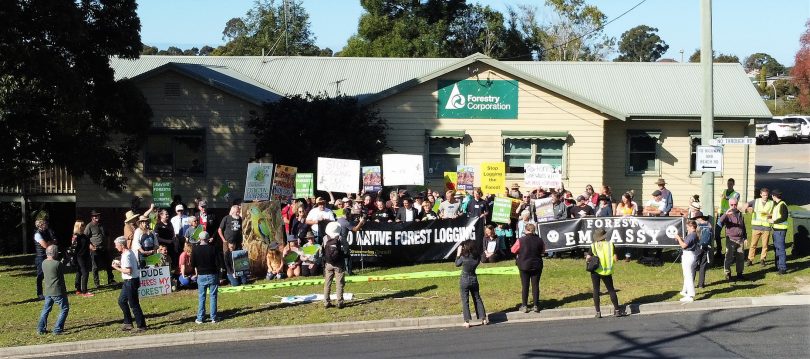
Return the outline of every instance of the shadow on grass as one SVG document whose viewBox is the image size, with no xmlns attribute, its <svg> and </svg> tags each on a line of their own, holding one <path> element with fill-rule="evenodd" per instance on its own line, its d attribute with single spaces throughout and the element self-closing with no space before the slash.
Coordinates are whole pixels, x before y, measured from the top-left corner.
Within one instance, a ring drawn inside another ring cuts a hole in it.
<svg viewBox="0 0 810 359">
<path fill-rule="evenodd" d="M 25 266 L 29 266 L 33 267 L 34 261 L 34 257 L 33 253 L 28 255 L 20 255 L 14 256 L 0 257 L 0 267 L 10 267 Z"/>
<path fill-rule="evenodd" d="M 438 285 L 430 285 L 421 288 L 415 289 L 404 290 L 373 297 L 357 301 L 346 303 L 345 307 L 352 307 L 356 306 L 365 305 L 376 302 L 388 299 L 412 297 L 438 288 Z"/>
<path fill-rule="evenodd" d="M 747 284 L 737 284 L 728 286 L 723 288 L 719 288 L 713 289 L 702 294 L 702 297 L 699 299 L 708 299 L 716 295 L 721 294 L 729 293 L 741 290 L 748 290 L 763 286 L 763 284 L 757 284 L 749 283 Z"/>
<path fill-rule="evenodd" d="M 86 324 L 77 326 L 70 328 L 70 332 L 77 332 L 105 327 L 118 324 L 123 324 L 123 318 L 118 319 L 106 321 Z M 153 327 L 149 325 L 150 321 L 175 313 L 174 311 L 165 311 L 167 312 L 155 313 L 144 313 L 144 316 L 147 323 L 147 327 L 151 329 L 155 328 L 159 328 L 162 326 L 157 326 Z M 190 319 L 193 323 L 194 318 Z"/>
</svg>

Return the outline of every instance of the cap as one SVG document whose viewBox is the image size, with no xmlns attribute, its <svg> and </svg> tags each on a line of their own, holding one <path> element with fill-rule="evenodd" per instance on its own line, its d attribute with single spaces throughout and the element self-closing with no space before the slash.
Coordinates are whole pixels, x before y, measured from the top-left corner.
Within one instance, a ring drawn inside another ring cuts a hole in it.
<svg viewBox="0 0 810 359">
<path fill-rule="evenodd" d="M 782 194 L 783 194 L 781 190 L 779 189 L 774 189 L 770 192 L 772 196 L 777 196 L 781 198 Z"/>
<path fill-rule="evenodd" d="M 659 190 L 656 190 L 652 192 L 652 196 L 661 196 L 662 194 L 663 193 Z"/>
<path fill-rule="evenodd" d="M 697 211 L 692 215 L 694 216 L 688 219 L 692 220 L 700 218 L 704 219 L 708 218 L 700 211 Z"/>
<path fill-rule="evenodd" d="M 123 236 L 118 236 L 114 241 L 115 244 L 118 244 L 125 245 L 127 242 L 126 238 Z"/>
<path fill-rule="evenodd" d="M 182 204 L 179 204 L 175 206 L 175 212 L 179 211 L 183 211 L 184 209 L 184 208 Z"/>
<path fill-rule="evenodd" d="M 91 211 L 90 216 L 92 217 L 96 216 L 100 216 L 101 214 L 94 209 L 92 210 Z"/>
<path fill-rule="evenodd" d="M 580 195 L 575 199 L 578 201 L 584 201 L 588 199 L 585 196 L 581 195 Z"/>
</svg>

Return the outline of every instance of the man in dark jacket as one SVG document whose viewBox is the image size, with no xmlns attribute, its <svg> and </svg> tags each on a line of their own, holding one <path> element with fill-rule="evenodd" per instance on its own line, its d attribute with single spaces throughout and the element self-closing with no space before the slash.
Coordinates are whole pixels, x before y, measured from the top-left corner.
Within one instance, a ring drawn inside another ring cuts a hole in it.
<svg viewBox="0 0 810 359">
<path fill-rule="evenodd" d="M 402 201 L 402 207 L 398 208 L 395 217 L 395 222 L 410 222 L 419 220 L 418 212 L 412 205 L 410 198 L 404 198 Z"/>
<path fill-rule="evenodd" d="M 730 208 L 719 219 L 719 223 L 725 228 L 726 238 L 726 251 L 724 265 L 724 270 L 727 280 L 732 281 L 730 265 L 736 261 L 736 280 L 743 280 L 744 261 L 745 257 L 743 247 L 747 238 L 745 225 L 742 213 L 737 209 L 737 199 L 730 199 L 729 204 Z"/>
<path fill-rule="evenodd" d="M 544 244 L 540 237 L 535 232 L 535 225 L 531 223 L 525 225 L 523 237 L 519 238 L 511 248 L 511 252 L 517 255 L 516 263 L 520 273 L 522 288 L 522 300 L 520 310 L 526 314 L 529 310 L 527 305 L 529 285 L 531 281 L 533 300 L 533 308 L 534 312 L 540 312 L 539 301 L 539 282 L 543 267 L 542 257 L 545 251 Z"/>
</svg>

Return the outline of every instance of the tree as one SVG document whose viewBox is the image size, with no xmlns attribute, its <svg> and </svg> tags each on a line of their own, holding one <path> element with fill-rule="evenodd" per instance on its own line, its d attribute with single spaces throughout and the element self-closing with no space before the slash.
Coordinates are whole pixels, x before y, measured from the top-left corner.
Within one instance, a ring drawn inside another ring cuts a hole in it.
<svg viewBox="0 0 810 359">
<path fill-rule="evenodd" d="M 798 101 L 801 108 L 805 111 L 810 110 L 810 20 L 808 20 L 805 25 L 806 27 L 805 31 L 800 38 L 800 48 L 795 55 L 794 66 L 791 71 L 792 81 L 799 89 Z"/>
<path fill-rule="evenodd" d="M 454 57 L 465 57 L 478 52 L 491 57 L 499 57 L 503 49 L 503 39 L 505 31 L 503 14 L 488 7 L 475 4 L 459 12 L 459 16 L 451 21 L 448 31 L 448 40 L 450 47 L 450 55 Z"/>
<path fill-rule="evenodd" d="M 746 71 L 750 71 L 760 69 L 764 67 L 766 70 L 766 77 L 774 76 L 785 73 L 785 67 L 772 57 L 765 53 L 755 53 L 746 58 L 743 64 Z"/>
<path fill-rule="evenodd" d="M 730 54 L 726 54 L 720 53 L 718 56 L 713 50 L 713 63 L 740 63 L 739 58 L 735 55 Z M 688 60 L 691 63 L 699 63 L 701 60 L 701 53 L 700 49 L 696 49 L 690 56 Z"/>
<path fill-rule="evenodd" d="M 201 48 L 200 49 L 198 55 L 201 56 L 210 56 L 215 49 L 213 47 L 206 45 Z"/>
<path fill-rule="evenodd" d="M 388 150 L 386 138 L 387 121 L 380 117 L 377 111 L 368 106 L 360 105 L 355 97 L 341 96 L 331 98 L 321 94 L 315 95 L 292 95 L 275 102 L 266 104 L 264 110 L 265 116 L 250 120 L 249 125 L 256 137 L 256 155 L 260 157 L 270 153 L 274 162 L 297 167 L 300 172 L 312 172 L 316 171 L 317 157 L 329 157 L 357 159 L 366 164 L 379 164 L 383 151 Z"/>
<path fill-rule="evenodd" d="M 191 49 L 183 50 L 182 53 L 183 55 L 188 56 L 198 56 L 199 54 L 199 49 L 196 47 L 192 47 Z"/>
<path fill-rule="evenodd" d="M 149 46 L 144 44 L 141 51 L 140 55 L 157 55 L 159 51 L 157 47 L 153 46 Z"/>
<path fill-rule="evenodd" d="M 225 56 L 258 55 L 265 53 L 272 55 L 276 54 L 293 56 L 300 55 L 306 56 L 313 55 L 319 55 L 321 51 L 315 44 L 315 37 L 310 29 L 309 15 L 303 6 L 301 0 L 290 0 L 277 5 L 275 0 L 257 0 L 253 8 L 249 10 L 243 18 L 232 18 L 227 22 L 223 31 L 223 39 L 228 42 L 214 50 L 212 54 Z"/>
<path fill-rule="evenodd" d="M 125 172 L 134 166 L 150 125 L 151 111 L 140 91 L 130 80 L 115 81 L 109 62 L 109 57 L 137 58 L 143 47 L 139 33 L 140 25 L 134 0 L 110 1 L 94 0 L 45 2 L 12 0 L 1 2 L 0 13 L 6 25 L 0 27 L 0 154 L 0 183 L 7 185 L 19 184 L 38 172 L 55 166 L 64 167 L 74 177 L 85 176 L 111 190 L 121 190 L 126 182 Z"/>
<path fill-rule="evenodd" d="M 615 61 L 624 62 L 656 62 L 668 50 L 669 46 L 657 34 L 658 29 L 644 25 L 639 25 L 623 33 L 619 45 L 619 51 L 621 55 L 616 58 Z"/>
</svg>

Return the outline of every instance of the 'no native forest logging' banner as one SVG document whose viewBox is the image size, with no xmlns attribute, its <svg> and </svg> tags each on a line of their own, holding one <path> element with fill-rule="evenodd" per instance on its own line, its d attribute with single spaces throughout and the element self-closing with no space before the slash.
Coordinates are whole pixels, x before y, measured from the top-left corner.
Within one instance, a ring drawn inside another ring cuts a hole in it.
<svg viewBox="0 0 810 359">
<path fill-rule="evenodd" d="M 612 242 L 618 247 L 630 247 L 653 248 L 678 247 L 676 234 L 684 235 L 684 221 L 682 217 L 587 217 L 585 218 L 539 223 L 538 228 L 539 234 L 544 241 L 547 250 L 568 250 L 576 248 L 588 248 L 592 243 L 594 229 L 603 228 L 606 232 L 606 239 Z"/>
</svg>

